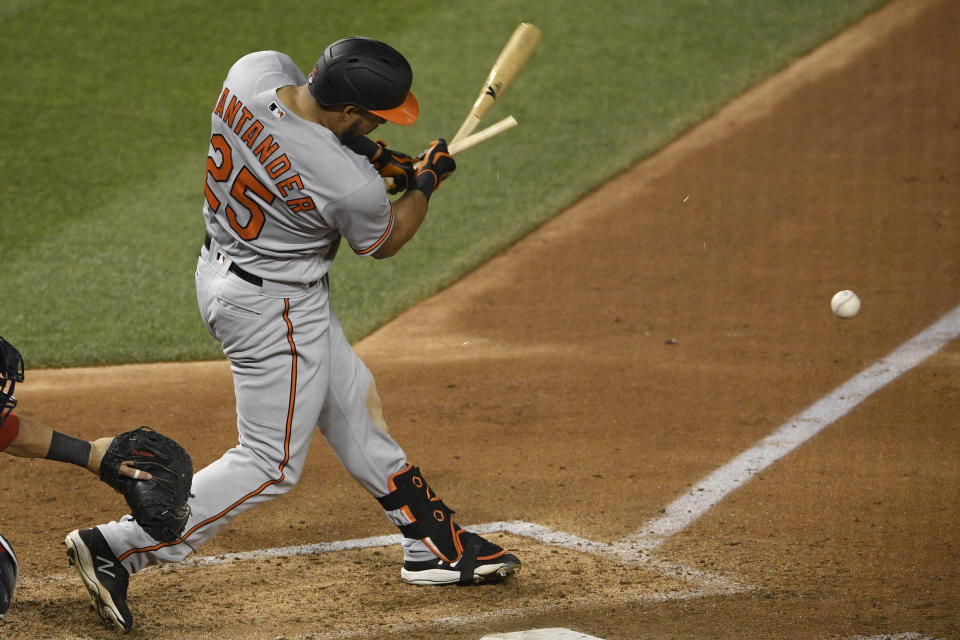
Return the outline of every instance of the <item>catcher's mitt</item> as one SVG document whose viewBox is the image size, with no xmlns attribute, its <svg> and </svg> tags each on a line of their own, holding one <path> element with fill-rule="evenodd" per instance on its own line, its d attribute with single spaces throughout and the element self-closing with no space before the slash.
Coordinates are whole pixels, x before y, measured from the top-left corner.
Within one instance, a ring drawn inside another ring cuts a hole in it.
<svg viewBox="0 0 960 640">
<path fill-rule="evenodd" d="M 134 518 L 149 535 L 161 542 L 172 542 L 178 539 L 185 528 L 190 512 L 188 501 L 192 484 L 193 470 L 191 458 L 177 442 L 147 427 L 140 428 L 119 434 L 112 441 L 101 461 L 100 479 L 124 495 Z M 146 480 L 130 478 L 119 474 L 119 467 L 123 461 L 131 461 L 134 467 L 150 473 L 153 478 Z"/>
</svg>

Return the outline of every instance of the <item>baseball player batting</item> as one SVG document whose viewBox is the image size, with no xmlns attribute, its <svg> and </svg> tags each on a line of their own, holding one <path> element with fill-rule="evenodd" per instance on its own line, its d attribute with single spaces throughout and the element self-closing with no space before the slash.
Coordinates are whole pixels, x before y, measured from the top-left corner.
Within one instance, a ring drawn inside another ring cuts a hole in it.
<svg viewBox="0 0 960 640">
<path fill-rule="evenodd" d="M 125 600 L 129 575 L 149 565 L 178 562 L 243 512 L 291 490 L 301 475 L 314 429 L 319 429 L 346 469 L 378 502 L 403 535 L 401 579 L 419 585 L 469 584 L 499 580 L 520 572 L 521 561 L 506 550 L 458 526 L 448 508 L 386 430 L 373 377 L 350 345 L 329 302 L 328 272 L 342 240 L 359 256 L 390 258 L 413 237 L 426 216 L 431 195 L 456 168 L 444 139 L 435 140 L 421 155 L 415 169 L 413 157 L 365 137 L 384 122 L 410 126 L 418 117 L 419 105 L 410 90 L 413 76 L 408 60 L 387 44 L 370 38 L 350 37 L 329 44 L 307 78 L 287 55 L 274 51 L 251 52 L 234 63 L 212 105 L 212 130 L 206 168 L 203 210 L 206 233 L 195 276 L 198 305 L 203 320 L 231 363 L 235 387 L 239 444 L 194 476 L 191 514 L 184 533 L 176 542 L 156 543 L 136 521 L 127 518 L 82 531 L 74 543 L 82 554 L 103 559 L 111 571 L 97 570 L 88 591 L 118 629 L 127 631 L 134 624 Z M 393 177 L 393 192 L 405 191 L 394 202 L 388 197 L 383 178 Z"/>
</svg>

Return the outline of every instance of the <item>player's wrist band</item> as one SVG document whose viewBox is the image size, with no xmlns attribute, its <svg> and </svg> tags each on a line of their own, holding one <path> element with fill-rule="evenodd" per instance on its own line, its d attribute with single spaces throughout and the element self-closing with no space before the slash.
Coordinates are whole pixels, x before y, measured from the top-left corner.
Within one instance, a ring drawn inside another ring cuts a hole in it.
<svg viewBox="0 0 960 640">
<path fill-rule="evenodd" d="M 86 467 L 89 460 L 90 453 L 92 446 L 90 442 L 54 431 L 52 437 L 50 447 L 45 457 L 46 459 L 71 463 L 82 467 Z"/>
<path fill-rule="evenodd" d="M 438 183 L 435 172 L 428 170 L 421 170 L 415 177 L 408 190 L 417 190 L 422 192 L 426 197 L 428 202 Z"/>
</svg>

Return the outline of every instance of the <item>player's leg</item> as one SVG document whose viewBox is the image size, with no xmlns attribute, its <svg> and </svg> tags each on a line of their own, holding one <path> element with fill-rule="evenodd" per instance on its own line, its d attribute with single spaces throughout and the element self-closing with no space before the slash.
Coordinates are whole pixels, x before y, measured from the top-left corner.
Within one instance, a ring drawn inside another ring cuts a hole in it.
<svg viewBox="0 0 960 640">
<path fill-rule="evenodd" d="M 376 496 L 388 493 L 388 477 L 405 466 L 407 457 L 399 444 L 390 436 L 382 416 L 380 401 L 371 372 L 358 357 L 347 340 L 335 313 L 331 312 L 329 335 L 330 369 L 327 397 L 318 422 L 318 428 L 346 469 L 367 491 Z"/>
<path fill-rule="evenodd" d="M 229 523 L 240 513 L 290 490 L 299 479 L 324 398 L 329 373 L 327 295 L 325 285 L 290 291 L 255 287 L 226 272 L 224 265 L 202 259 L 198 268 L 198 300 L 203 318 L 212 334 L 220 340 L 233 372 L 237 411 L 238 445 L 194 475 L 190 518 L 179 542 L 158 545 L 129 516 L 99 528 L 118 558 L 130 572 L 148 565 L 179 561 Z"/>
<path fill-rule="evenodd" d="M 520 560 L 500 547 L 458 526 L 452 519 L 453 512 L 444 505 L 426 483 L 418 469 L 408 464 L 403 450 L 389 434 L 380 411 L 380 399 L 371 373 L 353 350 L 343 333 L 335 314 L 331 312 L 330 332 L 331 376 L 327 401 L 321 413 L 319 428 L 348 472 L 380 502 L 390 520 L 399 527 L 404 536 L 403 543 L 404 564 L 400 575 L 408 582 L 419 584 L 469 584 L 503 578 L 519 572 Z"/>
<path fill-rule="evenodd" d="M 299 478 L 324 398 L 329 373 L 327 297 L 326 286 L 281 291 L 256 288 L 228 274 L 228 264 L 209 260 L 205 252 L 197 268 L 197 292 L 201 314 L 211 333 L 220 340 L 233 372 L 237 404 L 239 444 L 193 476 L 191 515 L 182 538 L 171 543 L 157 543 L 131 517 L 69 534 L 65 542 L 69 556 L 87 588 L 96 611 L 121 631 L 130 629 L 133 623 L 126 605 L 128 574 L 149 565 L 179 561 L 245 510 L 290 490 Z"/>
</svg>

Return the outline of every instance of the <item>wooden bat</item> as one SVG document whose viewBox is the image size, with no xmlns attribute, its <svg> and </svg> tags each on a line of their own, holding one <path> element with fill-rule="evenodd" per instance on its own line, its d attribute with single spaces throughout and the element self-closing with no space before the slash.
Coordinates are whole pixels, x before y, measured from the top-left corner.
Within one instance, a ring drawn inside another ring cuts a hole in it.
<svg viewBox="0 0 960 640">
<path fill-rule="evenodd" d="M 450 141 L 451 146 L 472 133 L 478 125 L 481 119 L 494 103 L 509 88 L 541 42 L 542 34 L 536 26 L 528 23 L 521 23 L 515 30 L 492 67 L 479 95 L 467 117 L 456 134 Z"/>
<path fill-rule="evenodd" d="M 503 132 L 517 125 L 517 121 L 512 115 L 478 132 L 477 132 L 450 143 L 447 149 L 452 156 Z"/>
<path fill-rule="evenodd" d="M 448 152 L 453 155 L 472 147 L 513 127 L 518 124 L 517 120 L 511 115 L 494 124 L 468 136 L 454 143 L 448 144 Z M 392 177 L 386 177 L 384 179 L 387 189 L 392 188 L 394 183 Z M 418 167 L 421 161 L 418 160 L 413 167 Z"/>
</svg>

